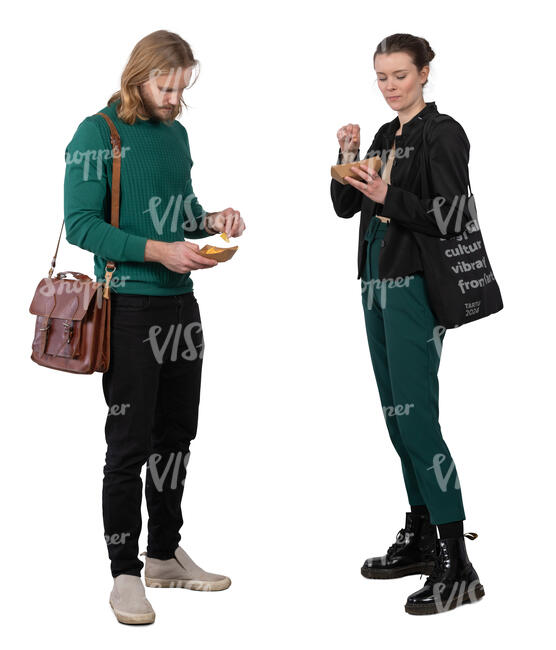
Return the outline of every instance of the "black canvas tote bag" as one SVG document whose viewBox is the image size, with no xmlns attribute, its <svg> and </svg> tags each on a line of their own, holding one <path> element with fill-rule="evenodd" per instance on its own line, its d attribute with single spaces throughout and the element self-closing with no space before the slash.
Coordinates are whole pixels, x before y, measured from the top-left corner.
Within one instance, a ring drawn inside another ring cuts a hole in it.
<svg viewBox="0 0 556 650">
<path fill-rule="evenodd" d="M 425 284 L 431 308 L 438 322 L 446 328 L 454 328 L 483 318 L 499 311 L 503 308 L 502 297 L 488 258 L 477 218 L 475 200 L 468 180 L 470 197 L 460 197 L 468 203 L 462 213 L 461 224 L 458 228 L 458 234 L 441 237 L 430 236 L 419 232 L 411 231 L 415 238 L 421 254 Z M 422 183 L 422 198 L 433 197 L 434 180 L 429 173 L 427 137 L 429 122 L 450 117 L 441 114 L 426 120 L 423 128 L 422 167 L 421 173 Z"/>
</svg>

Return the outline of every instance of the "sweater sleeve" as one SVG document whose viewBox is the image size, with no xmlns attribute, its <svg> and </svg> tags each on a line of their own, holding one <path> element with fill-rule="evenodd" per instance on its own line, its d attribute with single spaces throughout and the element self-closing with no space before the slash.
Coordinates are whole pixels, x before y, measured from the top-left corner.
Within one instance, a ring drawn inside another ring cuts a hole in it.
<svg viewBox="0 0 556 650">
<path fill-rule="evenodd" d="M 331 197 L 336 214 L 340 217 L 345 218 L 349 218 L 361 210 L 361 206 L 363 195 L 360 190 L 348 184 L 344 185 L 335 179 L 332 179 L 330 189 Z M 376 134 L 370 147 L 364 159 L 377 155 L 381 156 L 381 151 L 377 151 L 380 130 Z M 338 155 L 337 164 L 342 164 L 341 148 Z M 355 160 L 359 160 L 359 149 L 358 151 Z"/>
<path fill-rule="evenodd" d="M 468 169 L 470 146 L 468 139 L 462 127 L 457 121 L 451 119 L 437 123 L 430 135 L 428 170 L 421 170 L 429 174 L 430 197 L 421 197 L 397 186 L 389 185 L 381 215 L 391 218 L 410 230 L 438 237 L 455 234 L 461 231 L 461 224 L 472 218 L 467 201 Z"/>
<path fill-rule="evenodd" d="M 98 126 L 90 116 L 80 124 L 66 150 L 66 164 L 64 186 L 64 216 L 67 241 L 95 254 L 106 260 L 121 261 L 143 262 L 147 237 L 127 233 L 105 221 L 105 214 L 110 214 L 110 187 L 108 182 L 106 157 L 111 154 L 111 148 L 104 143 Z"/>
<path fill-rule="evenodd" d="M 184 211 L 184 235 L 185 239 L 198 239 L 213 236 L 204 228 L 206 212 L 200 204 L 193 191 L 190 175 L 186 182 L 183 205 Z"/>
</svg>

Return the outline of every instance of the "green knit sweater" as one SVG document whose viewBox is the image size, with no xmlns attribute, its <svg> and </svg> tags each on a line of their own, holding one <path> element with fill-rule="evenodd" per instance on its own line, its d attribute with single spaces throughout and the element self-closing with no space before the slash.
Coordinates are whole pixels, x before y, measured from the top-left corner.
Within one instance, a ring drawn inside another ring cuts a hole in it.
<svg viewBox="0 0 556 650">
<path fill-rule="evenodd" d="M 190 174 L 192 164 L 187 131 L 177 120 L 170 124 L 153 120 L 138 119 L 132 126 L 117 118 L 116 109 L 118 102 L 100 109 L 110 117 L 119 132 L 122 144 L 120 217 L 118 229 L 110 225 L 110 211 L 112 160 L 109 126 L 101 115 L 91 115 L 81 122 L 66 149 L 66 167 L 64 189 L 64 213 L 67 241 L 93 253 L 96 281 L 104 281 L 104 266 L 111 259 L 117 266 L 110 285 L 115 293 L 163 295 L 182 294 L 194 290 L 190 273 L 181 274 L 171 271 L 160 263 L 143 261 L 147 239 L 172 242 L 211 236 L 202 226 L 205 212 L 193 192 Z"/>
</svg>

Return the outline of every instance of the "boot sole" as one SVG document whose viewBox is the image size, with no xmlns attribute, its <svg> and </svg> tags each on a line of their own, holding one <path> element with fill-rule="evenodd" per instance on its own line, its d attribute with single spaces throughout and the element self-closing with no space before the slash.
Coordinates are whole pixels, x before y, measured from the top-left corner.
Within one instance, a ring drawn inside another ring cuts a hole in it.
<svg viewBox="0 0 556 650">
<path fill-rule="evenodd" d="M 466 592 L 462 597 L 454 598 L 449 605 L 443 605 L 439 608 L 434 604 L 405 604 L 405 610 L 408 614 L 417 615 L 427 615 L 436 614 L 452 610 L 461 605 L 477 601 L 484 597 L 485 593 L 483 585 L 478 584 L 473 591 L 473 596 L 471 596 L 470 592 Z"/>
<path fill-rule="evenodd" d="M 117 619 L 120 623 L 131 625 L 144 625 L 153 623 L 155 620 L 155 613 L 137 614 L 126 613 L 119 610 L 115 609 L 111 602 L 109 603 Z"/>
<path fill-rule="evenodd" d="M 217 581 L 185 580 L 180 580 L 158 579 L 145 577 L 145 583 L 147 587 L 160 588 L 183 588 L 198 591 L 221 591 L 229 588 L 231 584 L 231 580 L 227 578 Z"/>
<path fill-rule="evenodd" d="M 434 563 L 422 563 L 420 564 L 415 564 L 404 567 L 388 569 L 382 568 L 368 567 L 364 565 L 361 568 L 361 574 L 368 579 L 393 579 L 413 575 L 430 575 L 434 567 Z"/>
</svg>

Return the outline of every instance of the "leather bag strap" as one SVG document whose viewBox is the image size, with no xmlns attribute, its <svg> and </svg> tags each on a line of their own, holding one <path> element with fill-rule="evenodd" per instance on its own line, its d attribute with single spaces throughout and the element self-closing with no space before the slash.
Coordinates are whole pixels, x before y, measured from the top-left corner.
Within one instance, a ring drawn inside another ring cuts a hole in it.
<svg viewBox="0 0 556 650">
<path fill-rule="evenodd" d="M 105 113 L 100 112 L 96 114 L 101 116 L 107 121 L 110 131 L 110 139 L 112 150 L 113 163 L 112 172 L 111 205 L 111 225 L 119 229 L 120 190 L 121 164 L 121 140 L 118 132 L 113 122 Z M 62 223 L 54 255 L 52 259 L 48 276 L 51 277 L 55 267 L 60 243 L 65 221 L 63 217 Z M 114 261 L 107 262 L 112 268 L 108 279 L 110 279 L 115 267 Z"/>
<path fill-rule="evenodd" d="M 113 160 L 112 179 L 111 206 L 111 225 L 119 229 L 120 188 L 121 162 L 121 142 L 119 134 L 115 126 L 110 118 L 106 114 L 99 112 L 98 114 L 102 116 L 107 122 L 110 129 L 111 136 L 110 139 L 112 147 Z"/>
</svg>

